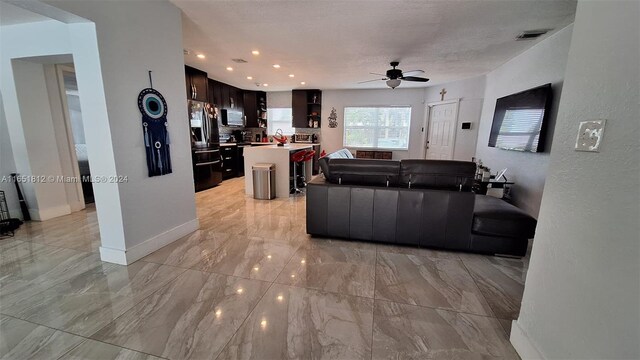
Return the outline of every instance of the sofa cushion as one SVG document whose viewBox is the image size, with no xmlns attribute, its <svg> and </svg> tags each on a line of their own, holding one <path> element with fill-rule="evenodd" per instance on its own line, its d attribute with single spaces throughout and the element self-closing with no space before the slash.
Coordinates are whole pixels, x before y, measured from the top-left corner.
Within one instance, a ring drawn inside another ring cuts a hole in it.
<svg viewBox="0 0 640 360">
<path fill-rule="evenodd" d="M 476 170 L 476 166 L 474 162 L 439 160 L 423 160 L 400 160 L 400 185 L 404 187 L 455 190 L 461 190 L 462 184 L 462 191 L 471 191 Z"/>
<path fill-rule="evenodd" d="M 474 209 L 474 217 L 472 225 L 472 232 L 477 234 L 499 236 L 513 238 L 523 238 L 528 239 L 534 237 L 537 220 L 515 206 L 495 197 L 483 195 L 476 195 Z"/>
<path fill-rule="evenodd" d="M 363 159 L 349 159 L 333 158 L 328 161 L 328 180 L 333 183 L 361 185 L 384 186 L 397 186 L 400 167 L 399 161 L 385 160 Z"/>
<path fill-rule="evenodd" d="M 330 159 L 346 158 L 347 159 L 354 158 L 352 154 L 348 149 L 345 148 L 329 154 L 319 159 L 319 164 L 322 172 L 328 180 L 330 174 L 329 173 L 328 163 Z"/>
</svg>

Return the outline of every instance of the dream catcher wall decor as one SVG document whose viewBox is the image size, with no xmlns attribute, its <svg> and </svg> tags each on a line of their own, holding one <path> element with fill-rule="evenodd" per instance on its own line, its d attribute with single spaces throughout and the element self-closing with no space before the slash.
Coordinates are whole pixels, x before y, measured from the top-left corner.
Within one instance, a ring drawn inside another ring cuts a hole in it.
<svg viewBox="0 0 640 360">
<path fill-rule="evenodd" d="M 151 71 L 149 71 L 150 87 L 142 90 L 138 97 L 138 105 L 139 109 L 142 114 L 142 122 L 147 163 L 149 177 L 164 175 L 172 172 L 170 153 L 170 139 L 168 130 L 167 111 L 167 104 L 163 96 L 157 90 L 153 89 L 151 75 Z"/>
</svg>

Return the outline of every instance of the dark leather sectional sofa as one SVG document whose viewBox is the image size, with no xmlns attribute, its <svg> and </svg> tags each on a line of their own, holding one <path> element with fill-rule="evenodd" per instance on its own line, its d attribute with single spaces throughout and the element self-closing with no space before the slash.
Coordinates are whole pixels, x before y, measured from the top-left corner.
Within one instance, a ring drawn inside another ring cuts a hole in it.
<svg viewBox="0 0 640 360">
<path fill-rule="evenodd" d="M 307 233 L 316 236 L 361 240 L 491 254 L 525 256 L 528 240 L 534 236 L 536 220 L 516 207 L 502 200 L 484 195 L 476 195 L 471 191 L 475 172 L 475 164 L 471 162 L 427 160 L 404 160 L 398 161 L 353 159 L 349 151 L 344 149 L 319 160 L 324 177 L 318 177 L 307 184 Z"/>
</svg>

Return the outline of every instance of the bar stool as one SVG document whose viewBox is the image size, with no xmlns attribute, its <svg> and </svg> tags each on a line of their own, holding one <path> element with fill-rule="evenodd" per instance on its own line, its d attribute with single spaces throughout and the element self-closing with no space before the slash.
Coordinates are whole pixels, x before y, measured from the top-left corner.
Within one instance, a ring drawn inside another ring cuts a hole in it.
<svg viewBox="0 0 640 360">
<path fill-rule="evenodd" d="M 301 150 L 294 153 L 290 155 L 291 162 L 293 162 L 293 186 L 290 191 L 290 194 L 297 194 L 303 192 L 298 188 L 297 183 L 297 170 L 298 164 L 304 162 L 304 160 L 306 156 L 306 152 L 305 150 Z"/>
<path fill-rule="evenodd" d="M 303 172 L 302 176 L 304 187 L 306 187 L 306 166 L 303 164 L 305 163 L 312 160 L 314 158 L 316 151 L 314 150 L 307 150 L 304 157 L 302 161 L 303 166 L 302 167 L 302 172 Z"/>
</svg>

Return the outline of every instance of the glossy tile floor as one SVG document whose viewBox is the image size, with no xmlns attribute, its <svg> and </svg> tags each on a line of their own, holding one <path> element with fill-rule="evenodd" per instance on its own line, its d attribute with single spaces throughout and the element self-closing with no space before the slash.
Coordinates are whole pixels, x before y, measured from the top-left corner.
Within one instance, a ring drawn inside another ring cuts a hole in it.
<svg viewBox="0 0 640 360">
<path fill-rule="evenodd" d="M 305 234 L 305 197 L 264 201 L 245 198 L 241 177 L 196 195 L 201 229 L 127 267 L 100 262 L 98 254 L 99 240 L 95 210 L 87 210 L 53 220 L 25 225 L 14 238 L 0 240 L 0 359 L 424 359 L 518 359 L 507 338 L 511 320 L 518 316 L 528 259 L 521 260 L 365 243 L 311 238 Z"/>
</svg>

